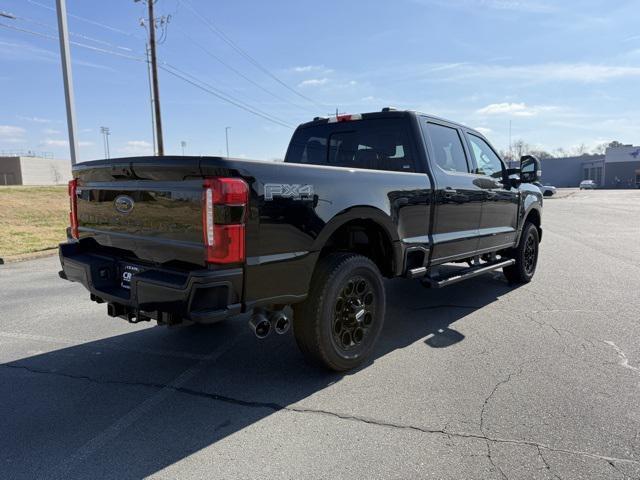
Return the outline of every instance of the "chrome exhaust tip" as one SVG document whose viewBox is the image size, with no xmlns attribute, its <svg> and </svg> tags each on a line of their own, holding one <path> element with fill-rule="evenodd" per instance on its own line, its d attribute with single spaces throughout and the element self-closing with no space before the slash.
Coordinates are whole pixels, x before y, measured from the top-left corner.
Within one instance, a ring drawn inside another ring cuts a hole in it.
<svg viewBox="0 0 640 480">
<path fill-rule="evenodd" d="M 291 322 L 289 318 L 284 311 L 280 310 L 271 314 L 270 319 L 271 323 L 274 327 L 275 332 L 280 335 L 286 334 L 289 330 L 291 326 Z"/>
<path fill-rule="evenodd" d="M 269 334 L 271 330 L 271 323 L 264 313 L 256 313 L 250 318 L 249 325 L 253 331 L 257 338 L 262 339 L 266 338 Z"/>
</svg>

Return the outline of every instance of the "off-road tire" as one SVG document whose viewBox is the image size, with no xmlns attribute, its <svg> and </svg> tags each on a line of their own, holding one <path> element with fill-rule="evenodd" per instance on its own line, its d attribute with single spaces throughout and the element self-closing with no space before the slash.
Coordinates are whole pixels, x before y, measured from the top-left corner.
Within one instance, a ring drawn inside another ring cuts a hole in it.
<svg viewBox="0 0 640 480">
<path fill-rule="evenodd" d="M 386 302 L 384 285 L 378 267 L 367 257 L 352 253 L 334 253 L 326 256 L 319 261 L 313 273 L 308 297 L 304 302 L 294 305 L 293 332 L 298 345 L 306 360 L 313 364 L 338 372 L 350 370 L 360 365 L 368 359 L 372 352 L 383 326 Z M 371 321 L 369 325 L 365 327 L 365 321 Z M 355 343 L 359 337 L 361 342 Z M 352 292 L 348 294 L 350 287 Z"/>
<path fill-rule="evenodd" d="M 537 264 L 539 249 L 539 233 L 536 226 L 530 222 L 526 222 L 523 229 L 519 244 L 512 252 L 512 256 L 517 262 L 513 265 L 503 268 L 503 273 L 509 282 L 515 284 L 522 284 L 530 282 L 534 276 Z"/>
</svg>

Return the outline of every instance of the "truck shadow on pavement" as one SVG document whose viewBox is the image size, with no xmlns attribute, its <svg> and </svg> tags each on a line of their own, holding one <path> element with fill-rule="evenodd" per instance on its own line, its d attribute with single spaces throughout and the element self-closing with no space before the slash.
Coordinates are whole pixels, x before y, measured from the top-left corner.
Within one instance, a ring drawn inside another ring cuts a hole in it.
<svg viewBox="0 0 640 480">
<path fill-rule="evenodd" d="M 251 445 L 251 435 L 267 439 L 278 432 L 260 432 L 258 422 L 277 412 L 305 412 L 314 407 L 296 404 L 342 380 L 343 375 L 326 373 L 305 364 L 291 334 L 256 340 L 243 320 L 226 322 L 210 327 L 192 327 L 179 329 L 151 328 L 30 356 L 1 365 L 0 400 L 0 466 L 3 478 L 140 478 L 155 474 L 177 477 L 171 466 L 189 457 L 189 468 L 199 477 L 233 477 L 233 461 L 239 470 L 250 459 L 253 448 L 265 448 L 284 459 L 286 452 L 277 453 L 278 445 Z M 443 290 L 428 290 L 412 280 L 387 281 L 388 303 L 387 322 L 373 359 L 365 369 L 381 357 L 424 338 L 427 348 L 446 348 L 465 339 L 453 328 L 456 321 L 494 302 L 513 289 L 498 275 L 487 275 Z M 213 449 L 200 458 L 198 452 L 223 440 Z M 88 318 L 87 322 L 106 321 L 102 318 Z M 295 436 L 299 432 L 289 431 L 281 434 Z M 297 428 L 306 428 L 302 419 Z"/>
</svg>

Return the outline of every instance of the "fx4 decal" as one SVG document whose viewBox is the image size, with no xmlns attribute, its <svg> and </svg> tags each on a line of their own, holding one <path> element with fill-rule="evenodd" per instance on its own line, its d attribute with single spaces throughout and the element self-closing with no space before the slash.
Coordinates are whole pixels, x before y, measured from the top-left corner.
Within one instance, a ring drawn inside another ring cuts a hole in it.
<svg viewBox="0 0 640 480">
<path fill-rule="evenodd" d="M 275 197 L 288 198 L 295 200 L 309 199 L 313 197 L 314 194 L 313 185 L 307 184 L 288 184 L 268 183 L 264 185 L 264 198 L 267 202 L 273 200 Z"/>
</svg>

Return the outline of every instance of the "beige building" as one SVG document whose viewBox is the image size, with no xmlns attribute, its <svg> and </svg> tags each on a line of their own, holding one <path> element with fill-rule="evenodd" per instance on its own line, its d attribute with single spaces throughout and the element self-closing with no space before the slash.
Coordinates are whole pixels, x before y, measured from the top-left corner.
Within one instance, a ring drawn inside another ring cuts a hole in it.
<svg viewBox="0 0 640 480">
<path fill-rule="evenodd" d="M 67 183 L 71 178 L 71 168 L 69 160 L 56 159 L 33 156 L 0 156 L 0 185 L 62 185 Z"/>
</svg>

